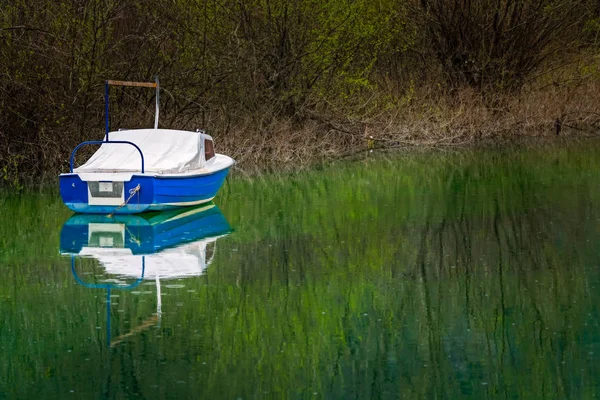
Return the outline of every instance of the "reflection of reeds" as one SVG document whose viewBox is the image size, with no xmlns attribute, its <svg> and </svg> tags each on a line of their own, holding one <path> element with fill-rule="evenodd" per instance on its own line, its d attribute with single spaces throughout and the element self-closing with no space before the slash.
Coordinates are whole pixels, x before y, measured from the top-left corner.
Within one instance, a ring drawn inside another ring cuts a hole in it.
<svg viewBox="0 0 600 400">
<path fill-rule="evenodd" d="M 231 181 L 220 206 L 236 233 L 219 240 L 219 250 L 205 277 L 185 280 L 185 290 L 165 290 L 161 327 L 153 334 L 129 326 L 150 327 L 152 321 L 139 321 L 155 311 L 154 292 L 145 296 L 121 292 L 112 316 L 113 334 L 128 338 L 110 351 L 113 381 L 123 383 L 112 389 L 124 396 L 126 385 L 135 385 L 145 397 L 166 397 L 176 381 L 185 381 L 178 394 L 201 393 L 207 397 L 305 397 L 326 393 L 331 397 L 481 398 L 490 397 L 542 398 L 547 397 L 586 398 L 596 394 L 594 359 L 589 357 L 595 335 L 598 272 L 587 267 L 597 264 L 596 204 L 600 195 L 595 177 L 600 163 L 594 146 L 565 148 L 551 146 L 536 150 L 470 152 L 445 155 L 403 156 L 395 160 L 370 161 L 327 168 L 318 172 Z M 5 225 L 4 240 L 19 251 L 28 249 L 22 238 L 35 238 L 40 249 L 20 262 L 16 255 L 4 256 L 12 263 L 0 285 L 5 326 L 18 326 L 26 320 L 32 334 L 0 332 L 0 344 L 21 354 L 37 354 L 34 363 L 17 359 L 10 370 L 0 362 L 0 377 L 17 382 L 29 365 L 34 376 L 42 376 L 48 364 L 80 369 L 78 360 L 48 354 L 64 354 L 64 342 L 92 358 L 95 368 L 81 368 L 76 376 L 63 378 L 65 387 L 81 389 L 83 384 L 101 387 L 97 367 L 106 368 L 103 352 L 104 305 L 97 292 L 74 286 L 66 262 L 51 252 L 43 238 L 56 235 L 35 233 L 39 222 L 56 220 L 51 211 L 33 219 L 30 225 Z M 45 288 L 48 281 L 61 283 L 52 289 L 53 302 L 31 288 Z M 9 232 L 18 232 L 22 240 L 17 242 Z M 96 274 L 101 268 L 87 265 Z M 34 323 L 40 314 L 43 324 Z M 60 341 L 52 333 L 61 332 Z"/>
<path fill-rule="evenodd" d="M 466 389 L 482 394 L 489 390 L 537 396 L 548 386 L 567 396 L 570 390 L 584 390 L 566 375 L 563 362 L 587 363 L 575 353 L 582 344 L 575 339 L 581 329 L 586 305 L 572 305 L 572 298 L 587 298 L 588 285 L 583 268 L 591 256 L 582 225 L 588 224 L 597 192 L 582 175 L 595 169 L 594 160 L 583 157 L 572 164 L 565 162 L 570 153 L 553 150 L 551 156 L 520 153 L 510 156 L 492 151 L 485 155 L 490 161 L 472 162 L 459 156 L 430 160 L 426 167 L 410 158 L 386 167 L 377 166 L 377 178 L 368 181 L 370 173 L 350 166 L 342 179 L 353 183 L 349 190 L 345 184 L 336 184 L 335 172 L 324 178 L 320 174 L 308 182 L 291 178 L 299 186 L 279 197 L 268 196 L 267 207 L 287 209 L 286 218 L 273 216 L 248 229 L 238 229 L 239 239 L 244 236 L 264 238 L 245 250 L 264 260 L 278 260 L 274 264 L 258 267 L 251 261 L 239 260 L 238 286 L 245 287 L 270 286 L 262 299 L 278 296 L 275 290 L 281 284 L 294 294 L 294 282 L 312 290 L 308 300 L 285 297 L 288 303 L 308 306 L 310 310 L 287 309 L 290 315 L 302 314 L 310 322 L 319 311 L 312 304 L 337 304 L 327 311 L 339 325 L 334 328 L 320 327 L 318 331 L 340 331 L 343 338 L 365 328 L 356 328 L 362 307 L 370 296 L 384 297 L 385 303 L 370 309 L 369 315 L 390 315 L 392 336 L 363 337 L 361 346 L 396 353 L 409 351 L 406 342 L 419 344 L 403 368 L 410 371 L 410 378 L 397 386 L 416 389 L 414 395 L 459 394 Z M 533 385 L 525 385 L 520 366 L 526 365 L 538 379 Z M 582 205 L 573 210 L 572 194 L 556 187 L 576 187 Z M 258 180 L 253 188 L 258 193 L 279 182 Z M 386 366 L 375 363 L 371 372 L 378 376 L 386 376 Z M 348 365 L 353 357 L 347 353 L 339 365 Z M 428 364 L 428 369 L 415 373 L 421 363 Z M 364 377 L 355 376 L 345 378 L 357 383 Z M 562 237 L 573 241 L 557 247 Z M 347 350 L 352 344 L 345 342 L 339 350 Z M 554 165 L 561 164 L 559 179 Z M 468 389 L 460 386 L 471 380 Z M 557 345 L 563 350 L 556 357 Z M 343 297 L 331 297 L 343 291 Z M 249 210 L 238 211 L 246 216 Z"/>
</svg>

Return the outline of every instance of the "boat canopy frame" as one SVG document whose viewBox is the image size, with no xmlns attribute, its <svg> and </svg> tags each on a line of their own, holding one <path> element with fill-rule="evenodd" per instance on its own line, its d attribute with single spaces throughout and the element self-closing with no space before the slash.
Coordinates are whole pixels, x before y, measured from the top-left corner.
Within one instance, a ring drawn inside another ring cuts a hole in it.
<svg viewBox="0 0 600 400">
<path fill-rule="evenodd" d="M 145 169 L 144 156 L 142 151 L 139 146 L 134 143 L 130 141 L 109 141 L 107 132 L 107 139 L 102 141 L 86 141 L 81 143 L 75 147 L 71 154 L 70 159 L 70 173 L 74 173 L 74 168 L 75 156 L 76 152 L 82 147 L 88 145 L 94 145 L 98 144 L 102 145 L 107 144 L 128 144 L 136 148 L 141 158 L 141 172 L 144 173 Z"/>
<path fill-rule="evenodd" d="M 154 129 L 158 129 L 159 114 L 160 108 L 160 87 L 159 78 L 157 74 L 155 77 L 155 82 L 140 82 L 128 81 L 106 80 L 105 83 L 105 130 L 106 132 L 105 137 L 105 141 L 109 142 L 109 131 L 110 127 L 109 116 L 109 91 L 110 86 L 120 86 L 139 87 L 156 88 L 156 97 L 155 101 L 156 105 Z"/>
</svg>

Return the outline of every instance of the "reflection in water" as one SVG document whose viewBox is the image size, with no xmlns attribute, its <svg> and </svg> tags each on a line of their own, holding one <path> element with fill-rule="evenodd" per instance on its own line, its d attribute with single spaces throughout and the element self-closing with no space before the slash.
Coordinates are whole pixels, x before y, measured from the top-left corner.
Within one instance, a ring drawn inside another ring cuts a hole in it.
<svg viewBox="0 0 600 400">
<path fill-rule="evenodd" d="M 211 263 L 213 259 L 217 240 L 231 232 L 231 228 L 220 211 L 213 203 L 198 207 L 138 215 L 118 215 L 110 218 L 103 215 L 80 214 L 72 216 L 63 226 L 61 233 L 61 254 L 71 254 L 71 271 L 76 282 L 86 288 L 106 289 L 106 332 L 107 342 L 111 347 L 120 343 L 128 337 L 160 323 L 162 311 L 161 292 L 161 280 L 172 280 L 200 276 Z M 154 280 L 156 288 L 156 313 L 126 333 L 111 341 L 111 294 L 113 290 L 131 290 L 136 288 L 145 280 Z M 100 282 L 85 282 L 79 275 L 76 268 L 76 258 L 88 258 L 96 260 L 105 270 L 106 277 Z"/>
<path fill-rule="evenodd" d="M 297 175 L 232 180 L 219 200 L 236 233 L 220 239 L 216 253 L 197 244 L 228 231 L 207 231 L 213 222 L 186 227 L 186 217 L 160 213 L 129 222 L 120 218 L 68 222 L 59 198 L 24 197 L 6 202 L 9 211 L 0 227 L 0 398 L 63 398 L 73 390 L 76 398 L 385 399 L 546 399 L 586 399 L 600 396 L 600 184 L 600 145 L 568 148 L 546 148 L 541 151 L 470 152 L 448 155 L 422 155 L 342 165 Z M 109 296 L 113 347 L 106 346 L 106 289 L 91 290 L 75 282 L 70 259 L 57 253 L 59 240 L 63 252 L 76 255 L 75 272 L 81 281 L 94 285 L 114 285 Z M 159 298 L 162 306 L 160 326 L 156 312 Z M 171 251 L 182 263 L 169 263 Z M 157 296 L 156 276 L 161 286 L 161 296 Z M 163 271 L 177 271 L 173 280 Z"/>
</svg>

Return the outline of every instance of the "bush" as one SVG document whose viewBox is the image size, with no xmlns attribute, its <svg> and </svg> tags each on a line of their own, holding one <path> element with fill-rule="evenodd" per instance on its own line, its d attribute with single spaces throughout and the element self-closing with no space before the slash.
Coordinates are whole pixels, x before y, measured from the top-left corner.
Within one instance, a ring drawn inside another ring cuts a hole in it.
<svg viewBox="0 0 600 400">
<path fill-rule="evenodd" d="M 412 7 L 420 22 L 420 28 L 435 56 L 441 64 L 447 79 L 453 86 L 467 85 L 486 90 L 512 90 L 520 88 L 527 78 L 551 61 L 567 57 L 577 50 L 584 26 L 591 17 L 593 3 L 589 0 L 481 0 L 477 1 L 463 0 L 421 0 Z"/>
</svg>

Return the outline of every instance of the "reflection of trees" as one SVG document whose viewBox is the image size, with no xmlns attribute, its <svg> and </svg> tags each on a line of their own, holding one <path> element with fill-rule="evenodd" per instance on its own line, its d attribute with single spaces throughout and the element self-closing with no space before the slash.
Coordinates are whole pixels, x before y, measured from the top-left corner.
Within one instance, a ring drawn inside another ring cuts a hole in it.
<svg viewBox="0 0 600 400">
<path fill-rule="evenodd" d="M 107 388 L 117 397 L 133 386 L 140 396 L 161 397 L 256 398 L 314 397 L 313 392 L 333 398 L 587 398 L 596 394 L 597 367 L 589 353 L 597 346 L 598 296 L 593 287 L 600 277 L 588 266 L 597 265 L 597 215 L 594 205 L 600 192 L 586 174 L 598 169 L 595 160 L 569 154 L 558 175 L 546 157 L 527 155 L 526 160 L 517 155 L 498 160 L 456 156 L 395 162 L 350 166 L 283 180 L 234 181 L 227 204 L 220 205 L 236 233 L 219 240 L 214 262 L 202 278 L 186 280 L 184 290 L 165 290 L 161 328 L 128 337 L 116 348 L 102 350 L 103 337 L 95 327 L 102 326 L 104 303 L 83 289 L 71 286 L 68 268 L 44 268 L 42 280 L 33 264 L 9 271 L 0 283 L 4 323 L 0 325 L 0 345 L 6 349 L 27 348 L 26 353 L 39 355 L 39 360 L 20 358 L 0 375 L 18 382 L 25 369 L 42 378 L 48 365 L 66 365 L 79 373 L 65 380 L 62 387 L 81 389 L 82 381 L 95 388 Z M 152 294 L 118 298 L 125 313 L 113 312 L 114 336 L 131 331 L 125 321 L 139 324 L 156 310 Z M 25 334 L 17 336 L 6 330 L 41 314 L 44 325 L 35 325 L 45 339 L 37 342 Z M 62 282 L 56 303 L 33 291 L 13 293 L 14 289 L 38 284 L 44 288 L 48 280 Z M 90 351 L 93 365 L 85 368 L 63 355 L 67 341 L 78 351 Z M 40 346 L 54 347 L 50 356 Z M 94 358 L 95 352 L 104 352 L 105 359 Z M 54 339 L 54 332 L 61 332 L 61 340 Z"/>
<path fill-rule="evenodd" d="M 581 202 L 574 208 L 571 196 L 544 182 L 554 174 L 528 165 L 493 163 L 459 165 L 439 172 L 423 186 L 417 178 L 412 187 L 400 178 L 383 195 L 392 197 L 398 208 L 385 207 L 390 199 L 372 198 L 359 186 L 346 204 L 331 206 L 327 195 L 311 215 L 294 200 L 293 193 L 288 197 L 290 214 L 270 239 L 245 243 L 245 251 L 264 261 L 258 268 L 256 261 L 240 261 L 245 275 L 237 284 L 253 293 L 244 300 L 246 313 L 259 306 L 255 299 L 279 298 L 283 319 L 297 323 L 277 326 L 285 343 L 306 340 L 307 348 L 297 356 L 321 374 L 319 382 L 327 383 L 326 391 L 346 395 L 353 393 L 376 396 L 399 392 L 411 397 L 502 396 L 579 396 L 587 390 L 569 370 L 588 371 L 590 360 L 578 352 L 586 345 L 582 340 L 589 296 L 585 265 L 593 261 L 585 226 L 593 213 L 592 188 L 577 191 Z M 569 185 L 574 175 L 559 180 L 558 185 Z M 322 309 L 327 309 L 328 318 L 317 318 Z M 382 173 L 381 182 L 395 182 Z M 584 372 L 590 381 L 594 373 Z M 400 196 L 388 193 L 403 190 Z M 274 294 L 285 286 L 284 294 Z"/>
<path fill-rule="evenodd" d="M 572 299 L 587 298 L 587 282 L 583 271 L 586 246 L 581 233 L 587 215 L 591 214 L 593 202 L 583 202 L 583 209 L 570 210 L 570 201 L 544 197 L 538 188 L 525 185 L 527 181 L 515 180 L 513 187 L 500 187 L 498 192 L 489 194 L 478 215 L 474 216 L 471 208 L 474 203 L 483 199 L 448 193 L 448 210 L 459 210 L 455 216 L 447 217 L 434 207 L 444 208 L 446 204 L 436 204 L 430 208 L 421 228 L 415 267 L 418 278 L 414 281 L 421 294 L 421 314 L 426 317 L 428 359 L 435 368 L 430 375 L 437 389 L 445 393 L 448 389 L 438 377 L 455 376 L 449 383 L 453 393 L 473 394 L 487 392 L 538 396 L 551 394 L 566 398 L 581 389 L 579 381 L 569 374 L 567 365 L 582 367 L 589 363 L 578 353 L 583 345 L 580 340 L 587 305 L 576 305 Z M 555 245 L 565 237 L 573 238 L 559 248 Z M 466 192 L 473 187 L 457 184 Z M 469 388 L 458 387 L 466 382 Z M 479 387 L 483 382 L 487 388 Z"/>
</svg>

